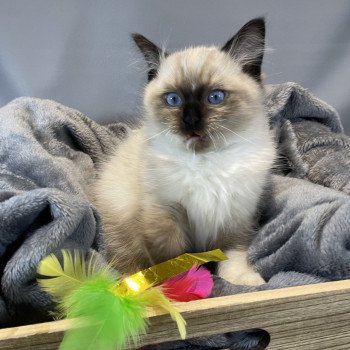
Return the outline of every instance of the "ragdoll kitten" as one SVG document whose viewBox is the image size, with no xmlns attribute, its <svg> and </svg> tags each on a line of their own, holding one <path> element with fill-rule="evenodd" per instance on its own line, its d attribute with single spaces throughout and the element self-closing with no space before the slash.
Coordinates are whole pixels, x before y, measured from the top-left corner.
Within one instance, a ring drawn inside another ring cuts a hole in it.
<svg viewBox="0 0 350 350">
<path fill-rule="evenodd" d="M 148 82 L 144 94 L 144 108 L 145 118 L 143 126 L 132 133 L 103 167 L 96 186 L 96 202 L 104 221 L 108 255 L 120 272 L 131 273 L 186 252 L 203 251 L 220 247 L 231 259 L 219 264 L 218 272 L 220 276 L 236 284 L 259 284 L 264 281 L 247 262 L 247 248 L 254 234 L 253 227 L 258 203 L 268 179 L 275 154 L 275 150 L 263 106 L 264 94 L 261 78 L 261 66 L 264 52 L 265 30 L 264 19 L 258 18 L 249 22 L 221 48 L 215 47 L 195 47 L 172 53 L 166 53 L 140 34 L 134 34 L 133 38 L 149 65 Z"/>
</svg>

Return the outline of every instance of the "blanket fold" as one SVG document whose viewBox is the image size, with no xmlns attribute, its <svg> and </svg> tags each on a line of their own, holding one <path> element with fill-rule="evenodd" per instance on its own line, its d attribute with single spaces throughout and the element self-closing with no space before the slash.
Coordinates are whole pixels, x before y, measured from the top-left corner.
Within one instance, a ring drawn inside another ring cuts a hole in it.
<svg viewBox="0 0 350 350">
<path fill-rule="evenodd" d="M 49 298 L 36 285 L 36 267 L 41 259 L 50 253 L 63 248 L 90 249 L 103 250 L 101 221 L 96 210 L 91 204 L 86 194 L 86 189 L 94 178 L 96 164 L 104 159 L 109 152 L 119 143 L 126 133 L 126 129 L 123 125 L 109 129 L 101 126 L 93 122 L 81 113 L 52 101 L 29 98 L 18 98 L 0 110 L 0 238 L 1 293 L 3 301 L 0 312 L 0 325 L 7 325 L 10 318 L 12 325 L 48 319 L 48 312 L 52 306 Z"/>
<path fill-rule="evenodd" d="M 275 176 L 273 183 L 273 192 L 269 204 L 264 213 L 264 222 L 250 249 L 250 256 L 257 269 L 263 275 L 264 279 L 268 280 L 278 273 L 284 271 L 295 271 L 315 275 L 330 280 L 350 277 L 349 230 L 350 202 L 348 195 L 297 179 Z"/>
<path fill-rule="evenodd" d="M 16 325 L 47 320 L 52 304 L 48 296 L 39 289 L 35 282 L 37 264 L 46 255 L 64 248 L 100 251 L 103 256 L 102 224 L 98 214 L 88 198 L 87 189 L 92 183 L 98 166 L 128 133 L 128 128 L 121 124 L 106 126 L 99 125 L 77 111 L 52 101 L 32 98 L 18 98 L 0 109 L 0 259 L 1 277 L 0 304 L 0 326 Z M 215 285 L 212 296 L 216 296 L 348 278 L 350 269 L 350 223 L 347 219 L 350 215 L 350 202 L 348 194 L 350 189 L 350 140 L 344 133 L 339 116 L 333 108 L 313 96 L 294 82 L 268 87 L 266 94 L 266 109 L 279 146 L 280 160 L 276 167 L 271 190 L 263 208 L 258 232 L 250 250 L 250 258 L 267 282 L 260 287 L 234 286 L 219 278 L 215 278 Z M 153 346 L 152 349 L 202 349 L 237 348 L 252 349 L 264 340 L 264 334 L 255 330 L 245 331 Z"/>
</svg>

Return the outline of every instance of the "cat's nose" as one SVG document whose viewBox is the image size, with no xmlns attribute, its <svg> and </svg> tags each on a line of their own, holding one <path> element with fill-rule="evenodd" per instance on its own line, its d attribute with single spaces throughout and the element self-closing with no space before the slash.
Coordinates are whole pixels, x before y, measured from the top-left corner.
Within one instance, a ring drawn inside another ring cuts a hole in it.
<svg viewBox="0 0 350 350">
<path fill-rule="evenodd" d="M 196 129 L 199 125 L 201 120 L 201 116 L 200 111 L 198 108 L 194 107 L 188 107 L 190 108 L 185 108 L 183 114 L 183 121 L 186 126 L 192 129 Z"/>
</svg>

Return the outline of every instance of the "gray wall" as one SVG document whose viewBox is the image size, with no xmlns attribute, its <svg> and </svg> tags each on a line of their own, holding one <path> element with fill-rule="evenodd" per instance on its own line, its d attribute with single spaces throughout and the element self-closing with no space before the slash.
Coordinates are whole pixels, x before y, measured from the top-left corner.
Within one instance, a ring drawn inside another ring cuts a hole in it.
<svg viewBox="0 0 350 350">
<path fill-rule="evenodd" d="M 129 38 L 130 32 L 140 32 L 159 43 L 166 43 L 169 50 L 191 45 L 223 43 L 244 23 L 255 16 L 266 15 L 268 24 L 268 46 L 274 50 L 266 55 L 264 69 L 269 83 L 295 81 L 337 108 L 347 129 L 350 134 L 350 0 L 247 0 L 243 1 L 223 0 L 131 0 L 125 1 L 49 0 L 0 0 L 0 105 L 4 104 L 16 97 L 26 95 L 52 99 L 81 110 L 95 120 L 104 121 L 113 119 L 119 113 L 137 113 L 139 105 L 138 97 L 145 82 L 145 66 Z"/>
</svg>

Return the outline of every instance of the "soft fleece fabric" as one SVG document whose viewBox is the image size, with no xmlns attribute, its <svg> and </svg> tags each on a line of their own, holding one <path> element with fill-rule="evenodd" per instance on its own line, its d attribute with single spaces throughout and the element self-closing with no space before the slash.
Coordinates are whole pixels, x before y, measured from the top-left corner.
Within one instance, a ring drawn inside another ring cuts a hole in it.
<svg viewBox="0 0 350 350">
<path fill-rule="evenodd" d="M 102 225 L 98 213 L 87 197 L 87 188 L 93 180 L 99 164 L 127 136 L 128 128 L 120 124 L 101 126 L 77 111 L 52 101 L 32 98 L 18 98 L 0 109 L 0 265 L 1 269 L 0 318 L 1 327 L 46 320 L 52 304 L 48 296 L 39 289 L 35 281 L 37 265 L 43 257 L 62 248 L 75 248 L 87 251 L 98 250 L 103 255 Z M 276 167 L 267 199 L 261 209 L 260 228 L 250 250 L 251 260 L 268 283 L 258 287 L 234 286 L 219 278 L 215 279 L 214 296 L 340 279 L 350 277 L 350 223 L 347 219 L 350 215 L 350 139 L 344 134 L 337 111 L 293 82 L 267 87 L 266 108 L 279 148 L 280 160 Z M 205 349 L 234 348 L 253 349 L 264 337 L 256 330 L 247 331 L 152 346 L 152 349 Z"/>
</svg>

